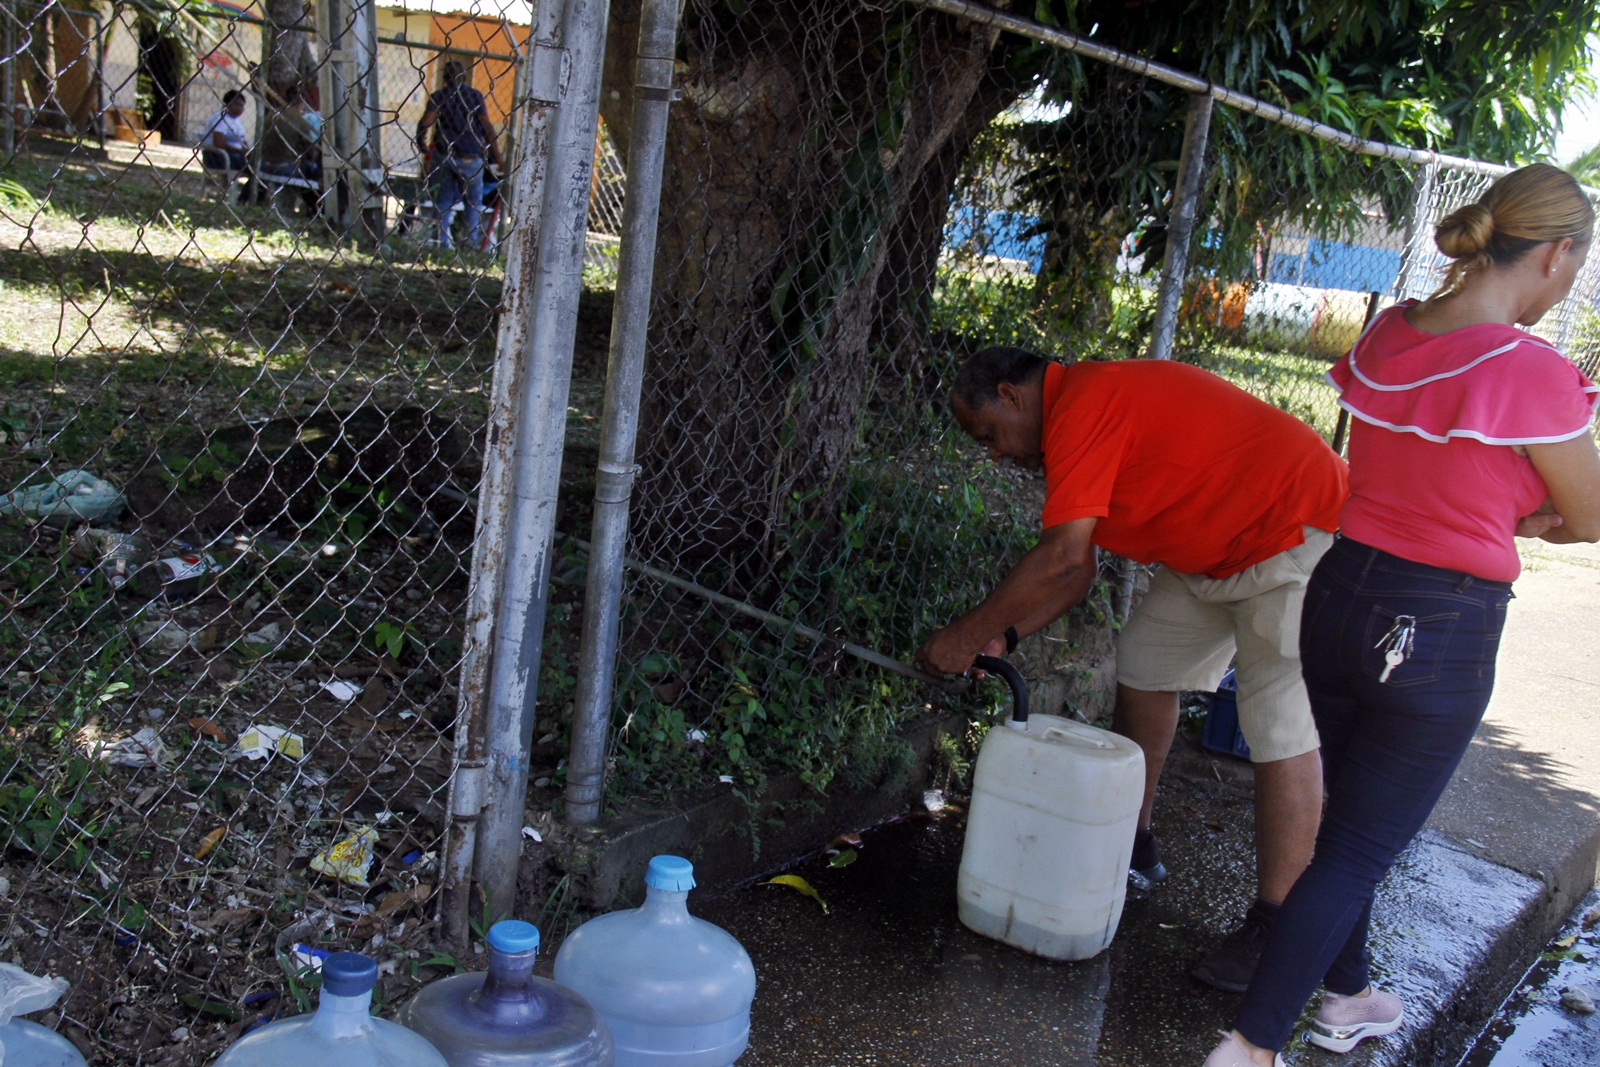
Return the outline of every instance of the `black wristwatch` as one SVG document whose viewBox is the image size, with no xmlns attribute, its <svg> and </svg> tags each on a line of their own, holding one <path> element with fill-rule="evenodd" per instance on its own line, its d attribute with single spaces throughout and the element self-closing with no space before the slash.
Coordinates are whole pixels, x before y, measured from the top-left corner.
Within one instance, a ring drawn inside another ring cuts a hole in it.
<svg viewBox="0 0 1600 1067">
<path fill-rule="evenodd" d="M 1006 654 L 1009 655 L 1015 651 L 1019 642 L 1019 636 L 1014 626 L 1009 626 L 1004 630 L 1004 635 L 1006 646 Z"/>
</svg>

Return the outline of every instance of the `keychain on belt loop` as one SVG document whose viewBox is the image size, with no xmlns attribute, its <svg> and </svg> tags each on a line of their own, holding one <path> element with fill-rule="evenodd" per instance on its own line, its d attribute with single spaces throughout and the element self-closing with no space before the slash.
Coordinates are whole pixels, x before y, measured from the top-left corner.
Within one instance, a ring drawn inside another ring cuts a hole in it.
<svg viewBox="0 0 1600 1067">
<path fill-rule="evenodd" d="M 1390 628 L 1373 647 L 1377 648 L 1384 647 L 1385 667 L 1377 681 L 1381 684 L 1386 683 L 1393 670 L 1403 662 L 1413 651 L 1416 620 L 1413 615 L 1398 615 Z"/>
</svg>

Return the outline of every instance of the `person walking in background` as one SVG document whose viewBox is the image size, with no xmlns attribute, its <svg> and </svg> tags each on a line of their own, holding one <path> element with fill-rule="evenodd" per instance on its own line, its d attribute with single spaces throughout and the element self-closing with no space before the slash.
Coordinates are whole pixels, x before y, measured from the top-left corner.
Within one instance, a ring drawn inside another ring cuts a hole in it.
<svg viewBox="0 0 1600 1067">
<path fill-rule="evenodd" d="M 462 203 L 470 248 L 476 249 L 480 242 L 480 217 L 483 201 L 484 169 L 486 160 L 498 168 L 503 166 L 483 95 L 471 87 L 463 63 L 453 59 L 443 63 L 443 87 L 431 94 L 416 131 L 416 141 L 439 185 L 435 199 L 439 230 L 438 243 L 446 249 L 454 247 L 449 223 L 457 202 Z M 437 126 L 430 154 L 426 139 L 428 129 Z"/>
<path fill-rule="evenodd" d="M 1339 1053 L 1400 1028 L 1405 1013 L 1400 998 L 1370 986 L 1367 933 L 1376 886 L 1429 816 L 1477 728 L 1491 694 L 1499 637 L 1520 565 L 1515 536 L 1561 542 L 1600 540 L 1600 463 L 1591 426 L 1599 389 L 1553 347 L 1516 326 L 1533 326 L 1569 292 L 1590 248 L 1595 213 L 1573 178 L 1552 166 L 1533 165 L 1500 178 L 1480 201 L 1450 214 L 1436 229 L 1436 245 L 1453 263 L 1442 288 L 1425 302 L 1406 301 L 1380 314 L 1329 376 L 1355 420 L 1349 442 L 1351 495 L 1340 516 L 1340 537 L 1317 566 L 1307 592 L 1300 639 L 1305 678 L 1321 740 L 1328 799 L 1313 860 L 1287 896 L 1230 1032 L 1206 1060 L 1206 1067 L 1276 1064 L 1303 1007 L 1320 984 L 1326 992 L 1308 1036 L 1312 1043 Z"/>
<path fill-rule="evenodd" d="M 1277 906 L 1309 859 L 1323 801 L 1318 744 L 1301 676 L 1297 636 L 1302 596 L 1312 568 L 1329 544 L 1346 491 L 1345 465 L 1312 428 L 1205 370 L 1161 359 L 1055 364 L 1021 349 L 997 348 L 978 353 L 959 371 L 951 404 L 961 428 L 999 459 L 1046 474 L 1042 537 L 981 604 L 934 633 L 918 653 L 919 661 L 942 673 L 963 673 L 979 653 L 1004 654 L 1012 637 L 1041 630 L 1085 597 L 1098 571 L 1096 545 L 1137 561 L 1162 564 L 1117 640 L 1117 689 L 1112 728 L 1138 743 L 1145 757 L 1145 786 L 1130 865 L 1132 878 L 1147 885 L 1166 877 L 1151 825 L 1156 788 L 1177 728 L 1180 690 L 1215 690 L 1236 653 L 1240 723 L 1255 765 L 1257 897 L 1242 923 L 1195 967 L 1196 978 L 1241 992 L 1250 979 Z"/>
</svg>

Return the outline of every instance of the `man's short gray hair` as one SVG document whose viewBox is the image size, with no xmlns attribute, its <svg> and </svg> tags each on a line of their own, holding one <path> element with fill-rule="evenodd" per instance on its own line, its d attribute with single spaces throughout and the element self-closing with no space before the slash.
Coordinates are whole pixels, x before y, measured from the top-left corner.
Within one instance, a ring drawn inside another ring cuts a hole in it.
<svg viewBox="0 0 1600 1067">
<path fill-rule="evenodd" d="M 1002 382 L 1022 386 L 1042 375 L 1048 362 L 1044 357 L 1030 351 L 1015 347 L 997 346 L 984 349 L 969 357 L 956 374 L 951 390 L 951 401 L 960 400 L 968 409 L 977 410 L 998 399 L 998 387 Z"/>
</svg>

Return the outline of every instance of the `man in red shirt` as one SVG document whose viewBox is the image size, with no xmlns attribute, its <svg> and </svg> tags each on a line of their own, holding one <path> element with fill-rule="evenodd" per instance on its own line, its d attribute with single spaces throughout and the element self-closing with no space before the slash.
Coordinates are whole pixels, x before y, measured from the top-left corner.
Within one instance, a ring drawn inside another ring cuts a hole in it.
<svg viewBox="0 0 1600 1067">
<path fill-rule="evenodd" d="M 1177 729 L 1179 692 L 1214 690 L 1235 656 L 1240 722 L 1255 768 L 1258 897 L 1243 921 L 1193 972 L 1201 981 L 1236 992 L 1245 989 L 1282 899 L 1309 861 L 1321 813 L 1322 786 L 1317 737 L 1300 673 L 1298 631 L 1306 581 L 1331 539 L 1348 488 L 1346 466 L 1310 427 L 1206 371 L 1168 361 L 1146 360 L 1060 365 L 1020 349 L 994 348 L 974 355 L 956 377 L 951 408 L 964 431 L 989 450 L 990 458 L 1045 472 L 1046 494 L 1040 539 L 981 604 L 934 633 L 918 653 L 918 662 L 943 673 L 963 673 L 979 653 L 1001 655 L 1016 636 L 1043 629 L 1086 596 L 1097 572 L 1096 546 L 1156 567 L 1151 586 L 1118 636 L 1114 729 L 1141 745 L 1147 781 L 1131 865 L 1134 880 L 1150 885 L 1166 876 L 1150 824 L 1156 785 Z"/>
</svg>

